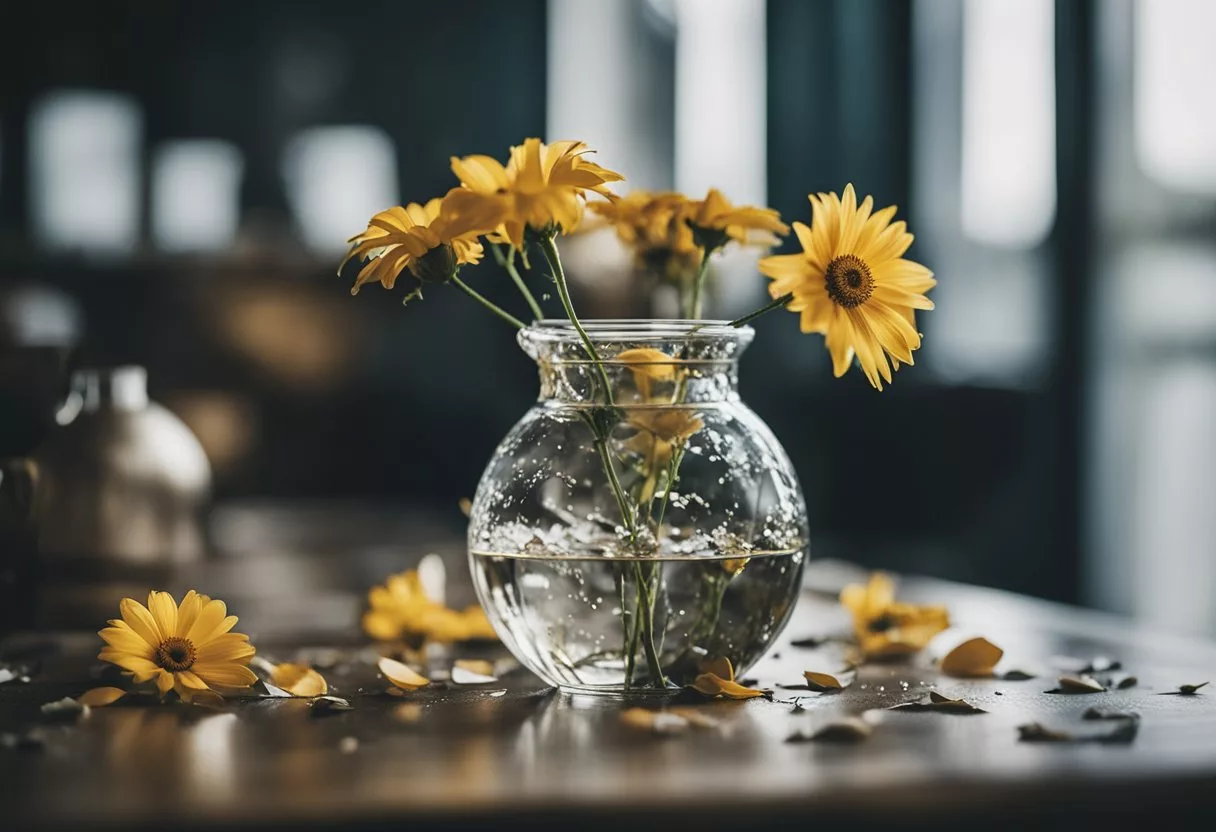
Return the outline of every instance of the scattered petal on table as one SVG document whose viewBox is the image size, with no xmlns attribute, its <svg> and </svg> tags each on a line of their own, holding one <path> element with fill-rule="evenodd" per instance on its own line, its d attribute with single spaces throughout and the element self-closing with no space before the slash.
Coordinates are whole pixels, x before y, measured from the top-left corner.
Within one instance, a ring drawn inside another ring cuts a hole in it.
<svg viewBox="0 0 1216 832">
<path fill-rule="evenodd" d="M 1107 688 L 1092 677 L 1081 675 L 1079 676 L 1061 676 L 1058 680 L 1058 687 L 1045 693 L 1072 694 L 1085 694 L 1106 692 Z"/>
<path fill-rule="evenodd" d="M 328 695 L 322 695 L 311 700 L 310 705 L 311 710 L 314 716 L 321 716 L 339 712 L 353 710 L 353 706 L 344 698 Z"/>
<path fill-rule="evenodd" d="M 968 678 L 989 677 L 993 675 L 994 669 L 1002 657 L 1004 650 L 982 637 L 967 640 L 950 651 L 942 660 L 940 666 L 943 673 L 951 676 Z"/>
<path fill-rule="evenodd" d="M 806 638 L 795 639 L 790 642 L 791 646 L 796 648 L 815 649 L 832 640 L 827 637 L 804 637 Z"/>
<path fill-rule="evenodd" d="M 271 682 L 278 687 L 297 697 L 313 697 L 328 694 L 328 685 L 325 679 L 315 670 L 305 665 L 290 663 L 282 663 L 275 667 L 272 674 Z"/>
<path fill-rule="evenodd" d="M 952 699 L 934 691 L 930 691 L 928 702 L 910 702 L 893 706 L 888 710 L 911 711 L 926 711 L 957 714 L 980 714 L 988 712 L 961 699 Z"/>
<path fill-rule="evenodd" d="M 1188 696 L 1197 695 L 1199 690 L 1209 684 L 1207 681 L 1197 684 L 1188 684 L 1180 685 L 1178 690 L 1166 692 L 1158 695 L 1177 695 Z"/>
<path fill-rule="evenodd" d="M 810 671 L 804 671 L 804 677 L 806 680 L 806 685 L 811 691 L 820 692 L 838 692 L 842 690 L 847 686 L 847 682 L 843 683 L 834 676 L 829 674 Z"/>
<path fill-rule="evenodd" d="M 1120 723 L 1110 732 L 1099 734 L 1073 734 L 1069 732 L 1052 729 L 1039 723 L 1034 723 L 1018 726 L 1019 740 L 1023 742 L 1067 743 L 1127 744 L 1134 741 L 1138 733 L 1140 721 L 1138 718 L 1126 718 L 1116 720 Z"/>
<path fill-rule="evenodd" d="M 89 707 L 103 707 L 109 705 L 125 696 L 127 691 L 114 687 L 98 687 L 88 690 L 76 699 L 79 704 Z"/>
<path fill-rule="evenodd" d="M 1012 669 L 998 676 L 999 678 L 1006 681 L 1024 681 L 1036 678 L 1035 674 L 1019 669 Z"/>
<path fill-rule="evenodd" d="M 493 666 L 488 662 L 471 661 L 467 663 L 484 669 L 488 665 L 489 673 L 479 672 L 471 668 L 461 661 L 456 661 L 453 666 L 450 676 L 452 682 L 459 685 L 473 685 L 493 683 L 497 681 L 497 677 L 493 675 Z"/>
<path fill-rule="evenodd" d="M 411 691 L 429 684 L 429 680 L 414 671 L 406 665 L 398 661 L 383 656 L 378 663 L 379 670 L 393 685 L 402 690 Z"/>
<path fill-rule="evenodd" d="M 710 697 L 724 697 L 732 699 L 743 699 L 759 697 L 771 697 L 771 691 L 752 688 L 747 687 L 737 682 L 722 678 L 712 673 L 703 673 L 697 677 L 689 687 L 693 690 Z"/>
<path fill-rule="evenodd" d="M 669 712 L 684 719 L 691 725 L 700 728 L 715 728 L 720 726 L 720 722 L 717 718 L 712 717 L 695 707 L 687 706 L 672 707 Z"/>
</svg>

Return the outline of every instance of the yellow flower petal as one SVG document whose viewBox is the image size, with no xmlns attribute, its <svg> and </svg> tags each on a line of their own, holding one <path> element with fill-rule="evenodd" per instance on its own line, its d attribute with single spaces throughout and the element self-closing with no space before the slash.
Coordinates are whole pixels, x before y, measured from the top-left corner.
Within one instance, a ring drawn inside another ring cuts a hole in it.
<svg viewBox="0 0 1216 832">
<path fill-rule="evenodd" d="M 700 674 L 710 674 L 729 681 L 733 681 L 735 677 L 733 666 L 728 657 L 719 657 L 702 661 L 699 667 Z"/>
<path fill-rule="evenodd" d="M 103 707 L 109 705 L 125 696 L 127 691 L 114 687 L 98 687 L 88 690 L 76 699 L 80 704 L 91 707 Z"/>
<path fill-rule="evenodd" d="M 159 591 L 150 591 L 147 606 L 157 624 L 158 629 L 164 639 L 177 634 L 177 605 L 170 593 Z"/>
<path fill-rule="evenodd" d="M 842 590 L 840 601 L 852 614 L 857 641 L 865 655 L 872 658 L 907 655 L 923 649 L 933 637 L 950 625 L 946 609 L 939 606 L 918 606 L 895 601 L 894 581 L 885 573 L 874 573 L 866 585 L 849 585 Z"/>
<path fill-rule="evenodd" d="M 835 676 L 829 674 L 810 671 L 805 671 L 803 675 L 807 682 L 809 688 L 813 691 L 817 691 L 821 692 L 842 690 L 844 686 Z"/>
<path fill-rule="evenodd" d="M 429 680 L 414 671 L 405 664 L 383 656 L 378 663 L 379 670 L 393 685 L 403 690 L 412 691 L 429 684 Z"/>
<path fill-rule="evenodd" d="M 158 626 L 150 611 L 140 603 L 130 598 L 125 598 L 120 601 L 120 613 L 124 622 L 153 648 L 157 647 L 163 639 Z"/>
<path fill-rule="evenodd" d="M 257 677 L 249 668 L 239 664 L 225 663 L 210 664 L 202 663 L 196 663 L 192 669 L 197 676 L 209 686 L 213 685 L 228 688 L 242 688 L 249 687 L 257 681 Z"/>
<path fill-rule="evenodd" d="M 155 679 L 155 683 L 159 693 L 163 696 L 173 689 L 175 685 L 174 674 L 161 669 Z"/>
<path fill-rule="evenodd" d="M 276 666 L 273 671 L 271 680 L 274 685 L 296 696 L 305 697 L 312 697 L 324 695 L 328 692 L 328 686 L 326 680 L 314 669 L 303 665 L 288 663 L 283 663 Z"/>
<path fill-rule="evenodd" d="M 731 680 L 724 679 L 712 673 L 701 673 L 689 687 L 693 690 L 710 697 L 723 697 L 731 699 L 743 699 L 770 696 L 771 691 L 750 688 Z"/>
<path fill-rule="evenodd" d="M 1003 650 L 983 637 L 969 639 L 953 649 L 943 658 L 940 666 L 943 673 L 958 677 L 992 677 L 995 668 L 1003 655 Z"/>
</svg>

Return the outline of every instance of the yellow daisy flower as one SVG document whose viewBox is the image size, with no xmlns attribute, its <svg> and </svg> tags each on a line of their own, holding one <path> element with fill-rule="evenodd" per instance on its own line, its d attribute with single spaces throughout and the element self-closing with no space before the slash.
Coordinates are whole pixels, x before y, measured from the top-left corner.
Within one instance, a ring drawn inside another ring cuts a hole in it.
<svg viewBox="0 0 1216 832">
<path fill-rule="evenodd" d="M 511 148 L 508 164 L 504 166 L 492 157 L 481 155 L 451 158 L 452 170 L 468 190 L 483 197 L 500 198 L 505 206 L 505 213 L 497 234 L 517 248 L 523 249 L 526 229 L 546 235 L 559 228 L 563 234 L 574 230 L 581 221 L 587 192 L 591 191 L 612 199 L 616 197 L 606 187 L 608 183 L 623 180 L 623 176 L 584 159 L 590 150 L 584 142 L 562 141 L 547 146 L 536 138 L 527 138 L 522 145 Z"/>
<path fill-rule="evenodd" d="M 846 586 L 841 593 L 840 602 L 853 616 L 855 635 L 865 657 L 877 658 L 907 655 L 923 649 L 934 636 L 949 627 L 949 614 L 944 606 L 920 606 L 895 601 L 895 584 L 889 575 L 879 572 L 872 575 L 866 585 L 855 584 Z"/>
<path fill-rule="evenodd" d="M 734 206 L 718 189 L 710 189 L 705 199 L 691 203 L 686 221 L 691 226 L 697 244 L 711 251 L 732 240 L 745 244 L 771 246 L 777 243 L 776 235 L 786 235 L 790 229 L 780 218 L 780 214 L 773 209 L 750 206 Z"/>
<path fill-rule="evenodd" d="M 795 222 L 793 227 L 803 247 L 802 253 L 764 257 L 757 268 L 773 280 L 768 289 L 774 299 L 793 293 L 787 308 L 800 314 L 801 331 L 823 333 L 837 378 L 845 373 L 855 354 L 871 385 L 881 390 L 883 381 L 889 382 L 900 363 L 913 364 L 912 351 L 920 347 L 921 337 L 915 326 L 914 309 L 931 310 L 935 305 L 923 294 L 937 284 L 929 268 L 902 257 L 914 239 L 903 222 L 890 223 L 896 211 L 895 205 L 873 213 L 873 200 L 868 195 L 859 207 L 851 183 L 840 198 L 834 193 L 809 196 L 813 211 L 811 227 Z"/>
<path fill-rule="evenodd" d="M 363 629 L 372 638 L 383 641 L 395 640 L 449 642 L 498 638 L 481 606 L 473 604 L 462 611 L 450 609 L 427 596 L 418 571 L 412 570 L 388 577 L 385 585 L 373 587 L 368 596 L 369 609 L 363 617 Z"/>
<path fill-rule="evenodd" d="M 228 614 L 224 603 L 190 590 L 179 605 L 169 593 L 154 591 L 149 594 L 147 607 L 128 597 L 120 602 L 121 619 L 112 620 L 98 633 L 106 643 L 97 658 L 118 666 L 131 675 L 136 683 L 153 681 L 162 696 L 174 689 L 185 702 L 200 696 L 213 696 L 212 686 L 223 688 L 246 688 L 258 680 L 248 665 L 255 652 L 246 635 L 229 632 L 239 619 Z"/>
<path fill-rule="evenodd" d="M 378 282 L 387 289 L 392 289 L 399 275 L 407 268 L 421 281 L 444 282 L 450 279 L 462 265 L 480 262 L 484 252 L 478 237 L 492 230 L 501 222 L 504 206 L 501 200 L 480 198 L 461 188 L 455 188 L 442 198 L 435 198 L 422 205 L 415 203 L 395 207 L 375 215 L 369 222 L 367 230 L 351 238 L 352 248 L 339 267 L 339 273 L 350 259 L 366 260 L 351 291 L 355 295 L 365 283 Z"/>
</svg>

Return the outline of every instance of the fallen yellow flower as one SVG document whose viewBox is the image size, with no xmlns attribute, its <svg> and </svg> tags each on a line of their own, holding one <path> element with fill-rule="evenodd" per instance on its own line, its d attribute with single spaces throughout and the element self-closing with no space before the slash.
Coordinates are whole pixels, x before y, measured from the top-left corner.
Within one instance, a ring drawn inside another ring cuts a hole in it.
<svg viewBox="0 0 1216 832">
<path fill-rule="evenodd" d="M 923 649 L 934 636 L 949 627 L 949 617 L 946 608 L 941 606 L 919 606 L 895 601 L 894 583 L 889 575 L 879 572 L 873 574 L 865 587 L 857 584 L 846 586 L 840 596 L 841 604 L 852 613 L 857 642 L 866 658 L 878 658 L 908 655 Z"/>
<path fill-rule="evenodd" d="M 383 641 L 414 641 L 455 642 L 473 640 L 497 640 L 497 635 L 480 605 L 472 605 L 461 611 L 450 609 L 429 597 L 416 569 L 388 577 L 385 585 L 373 587 L 368 593 L 369 609 L 362 619 L 364 630 L 372 638 Z"/>
</svg>

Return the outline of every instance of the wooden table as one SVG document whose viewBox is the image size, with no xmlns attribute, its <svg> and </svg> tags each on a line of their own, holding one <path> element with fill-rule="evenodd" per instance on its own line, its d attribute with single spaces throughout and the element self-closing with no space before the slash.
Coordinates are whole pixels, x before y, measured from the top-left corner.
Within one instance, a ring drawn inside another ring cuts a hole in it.
<svg viewBox="0 0 1216 832">
<path fill-rule="evenodd" d="M 1216 646 L 1151 635 L 1113 618 L 984 589 L 908 578 L 900 589 L 908 599 L 948 604 L 957 627 L 941 643 L 980 633 L 1006 648 L 1005 668 L 1017 667 L 1044 675 L 1024 681 L 942 679 L 930 664 L 940 644 L 908 664 L 866 665 L 850 688 L 833 696 L 776 687 L 776 701 L 708 702 L 698 705 L 722 725 L 666 738 L 625 727 L 619 701 L 557 694 L 521 670 L 487 686 L 423 690 L 402 698 L 387 695 L 370 662 L 375 652 L 348 638 L 327 678 L 355 710 L 317 719 L 301 700 L 241 701 L 222 714 L 181 706 L 112 706 L 68 726 L 39 724 L 39 704 L 97 685 L 96 637 L 58 637 L 29 683 L 0 684 L 0 732 L 21 732 L 37 724 L 45 740 L 41 750 L 0 749 L 3 828 L 382 828 L 410 829 L 484 822 L 498 826 L 629 824 L 627 828 L 768 828 L 796 822 L 802 830 L 846 822 L 850 828 L 1038 828 L 1045 825 L 1089 829 L 1106 823 L 1212 821 L 1216 813 L 1216 692 L 1187 697 L 1158 694 L 1216 676 Z M 774 653 L 749 674 L 765 686 L 798 685 L 803 669 L 835 671 L 841 647 L 794 648 L 790 639 L 844 632 L 848 624 L 832 598 L 850 572 L 838 564 L 814 564 L 795 616 Z M 1031 721 L 1078 732 L 1108 731 L 1111 725 L 1080 720 L 1092 706 L 1136 710 L 1141 716 L 1139 733 L 1130 745 L 1019 743 L 1017 726 Z M 1088 695 L 1053 695 L 1052 656 L 1115 658 L 1140 680 L 1135 688 Z M 795 732 L 809 733 L 845 715 L 868 713 L 877 724 L 870 739 L 852 745 L 785 742 Z M 989 712 L 970 716 L 883 710 L 932 690 L 965 699 Z M 260 653 L 281 660 L 297 656 L 302 644 L 259 640 Z M 29 641 L 9 641 L 8 655 Z"/>
</svg>

